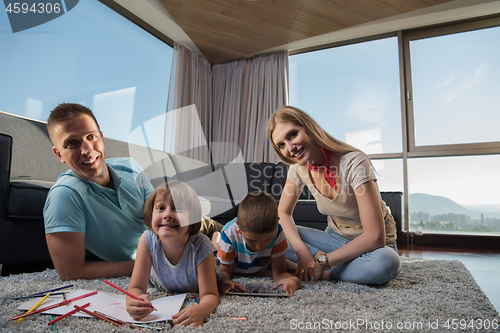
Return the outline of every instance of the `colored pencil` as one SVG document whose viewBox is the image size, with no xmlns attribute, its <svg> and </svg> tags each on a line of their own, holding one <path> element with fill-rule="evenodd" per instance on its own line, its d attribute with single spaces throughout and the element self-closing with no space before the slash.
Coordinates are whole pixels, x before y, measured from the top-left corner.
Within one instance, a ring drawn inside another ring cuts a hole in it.
<svg viewBox="0 0 500 333">
<path fill-rule="evenodd" d="M 118 327 L 123 327 L 122 325 L 118 324 L 118 323 L 106 318 L 99 315 L 90 311 L 85 308 L 75 305 L 74 304 L 75 309 L 79 309 L 78 310 L 86 313 L 96 318 L 103 320 L 112 324 Z"/>
<path fill-rule="evenodd" d="M 55 319 L 51 320 L 48 324 L 49 325 L 53 325 L 60 320 L 64 318 L 74 314 L 79 311 L 78 309 L 74 309 L 62 315 Z M 82 304 L 81 308 L 85 308 L 91 305 L 89 304 L 91 303 L 87 303 L 83 305 Z"/>
<path fill-rule="evenodd" d="M 56 295 L 57 294 L 52 292 L 68 288 L 73 286 L 73 284 L 71 284 L 69 285 L 52 289 L 44 291 L 31 294 L 26 296 L 10 298 L 13 299 L 17 299 L 33 297 L 40 297 L 48 293 L 49 292 L 51 292 L 52 295 Z"/>
<path fill-rule="evenodd" d="M 98 311 L 94 311 L 94 313 L 95 313 L 109 319 L 117 322 L 123 325 L 127 325 L 132 328 L 136 328 L 144 331 L 144 329 L 139 327 L 135 325 L 121 320 L 113 317 L 109 315 L 102 313 Z"/>
<path fill-rule="evenodd" d="M 104 282 L 120 291 L 124 293 L 130 297 L 136 300 L 143 301 L 145 301 L 127 291 L 119 287 L 112 283 L 107 280 L 104 280 Z M 151 308 L 156 311 L 159 311 L 152 305 L 151 304 Z"/>
<path fill-rule="evenodd" d="M 73 286 L 73 284 L 69 284 L 71 285 L 68 285 L 61 287 L 56 288 L 41 292 L 35 293 L 33 294 L 43 294 L 49 292 L 57 291 L 68 288 Z"/>
<path fill-rule="evenodd" d="M 94 291 L 89 293 L 69 299 L 65 301 L 58 303 L 42 308 L 34 310 L 34 311 L 15 316 L 9 319 L 9 321 L 16 320 L 20 318 L 23 318 L 30 315 L 42 312 L 66 305 L 74 301 L 78 300 L 94 295 L 98 293 L 97 291 Z"/>
<path fill-rule="evenodd" d="M 42 297 L 45 294 L 41 293 L 43 294 L 34 294 L 26 296 L 17 297 L 9 298 L 12 300 L 16 300 L 28 298 Z M 51 293 L 51 296 L 61 295 L 69 293 L 69 292 L 65 291 L 67 292 L 61 292 Z"/>
<path fill-rule="evenodd" d="M 38 308 L 47 298 L 48 297 L 50 296 L 50 292 L 49 292 L 31 308 L 28 312 L 28 313 L 32 312 Z M 17 320 L 18 325 L 20 323 L 24 320 L 24 317 Z"/>
<path fill-rule="evenodd" d="M 142 328 L 155 329 L 158 331 L 162 331 L 164 329 L 160 327 L 149 326 L 147 325 L 137 324 L 135 325 Z"/>
<path fill-rule="evenodd" d="M 53 332 L 58 332 L 57 328 L 55 324 L 52 324 L 52 328 L 51 326 Z M 49 317 L 52 322 L 53 318 L 53 317 L 50 313 Z"/>
</svg>

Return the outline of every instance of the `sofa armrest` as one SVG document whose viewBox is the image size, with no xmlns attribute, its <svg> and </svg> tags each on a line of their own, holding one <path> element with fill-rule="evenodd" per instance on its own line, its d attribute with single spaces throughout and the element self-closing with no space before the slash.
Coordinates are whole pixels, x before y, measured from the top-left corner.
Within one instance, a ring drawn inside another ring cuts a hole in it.
<svg viewBox="0 0 500 333">
<path fill-rule="evenodd" d="M 398 239 L 402 233 L 402 192 L 381 192 L 382 199 L 386 204 L 389 208 L 394 219 L 396 223 L 397 233 Z"/>
<path fill-rule="evenodd" d="M 6 217 L 10 220 L 24 221 L 37 220 L 43 220 L 43 210 L 48 193 L 54 182 L 49 181 L 27 180 L 20 180 L 18 181 L 11 181 L 10 184 Z"/>
<path fill-rule="evenodd" d="M 5 227 L 5 220 L 7 213 L 7 202 L 9 189 L 10 177 L 10 172 L 12 153 L 12 136 L 0 133 L 0 236 L 5 237 L 6 232 Z M 4 262 L 5 250 L 0 243 L 0 263 Z M 0 242 L 3 242 L 3 238 L 1 241 Z"/>
</svg>

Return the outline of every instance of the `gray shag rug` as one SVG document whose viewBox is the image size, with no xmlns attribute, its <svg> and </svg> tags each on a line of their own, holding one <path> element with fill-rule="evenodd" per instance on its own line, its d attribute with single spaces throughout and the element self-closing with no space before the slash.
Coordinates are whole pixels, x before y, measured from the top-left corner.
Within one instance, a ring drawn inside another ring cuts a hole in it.
<svg viewBox="0 0 500 333">
<path fill-rule="evenodd" d="M 500 323 L 498 313 L 464 265 L 460 261 L 436 260 L 415 260 L 403 258 L 401 273 L 396 279 L 383 286 L 371 286 L 325 280 L 305 283 L 292 298 L 272 298 L 233 296 L 222 296 L 218 307 L 201 329 L 187 327 L 171 328 L 167 322 L 151 323 L 165 331 L 224 332 L 289 332 L 298 331 L 313 332 L 320 331 L 339 332 L 343 331 L 356 332 L 498 332 Z M 8 299 L 65 285 L 54 270 L 47 270 L 43 272 L 2 277 L 0 281 L 0 332 L 53 332 L 48 325 L 49 315 L 37 314 L 27 317 L 20 325 L 7 319 L 24 312 L 15 309 L 24 301 Z M 58 332 L 120 332 L 139 331 L 128 328 L 118 328 L 100 320 L 89 318 L 69 317 L 57 323 Z M 256 277 L 236 277 L 236 281 L 242 284 L 248 292 L 270 293 L 273 283 L 269 273 Z M 72 281 L 75 289 L 110 291 L 101 279 Z M 128 288 L 129 277 L 108 279 L 122 288 Z M 151 288 L 147 291 L 151 296 L 160 295 L 161 291 Z M 189 294 L 184 305 L 194 304 L 188 300 L 194 295 Z"/>
</svg>

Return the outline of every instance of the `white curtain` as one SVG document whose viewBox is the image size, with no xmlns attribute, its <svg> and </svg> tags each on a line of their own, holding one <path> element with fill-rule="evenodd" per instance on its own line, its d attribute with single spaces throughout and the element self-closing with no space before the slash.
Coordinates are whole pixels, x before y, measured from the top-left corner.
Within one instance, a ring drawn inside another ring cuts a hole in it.
<svg viewBox="0 0 500 333">
<path fill-rule="evenodd" d="M 205 162 L 210 162 L 208 142 L 211 136 L 212 112 L 212 81 L 211 64 L 202 56 L 175 42 L 174 47 L 172 70 L 170 81 L 170 88 L 168 96 L 164 151 L 179 154 Z"/>
<path fill-rule="evenodd" d="M 164 151 L 179 154 L 202 161 L 216 164 L 234 162 L 236 157 L 240 162 L 277 162 L 278 158 L 272 149 L 266 134 L 266 126 L 270 115 L 281 106 L 288 103 L 288 55 L 286 51 L 275 52 L 246 59 L 229 62 L 212 66 L 203 56 L 191 51 L 179 44 L 175 43 L 166 121 Z"/>
<path fill-rule="evenodd" d="M 213 84 L 213 122 L 212 142 L 226 142 L 238 145 L 241 149 L 244 162 L 277 162 L 278 158 L 272 149 L 266 134 L 266 126 L 270 115 L 278 108 L 288 103 L 288 54 L 286 50 L 258 56 L 251 59 L 240 60 L 212 66 Z M 217 155 L 223 159 L 216 163 L 226 163 L 231 161 L 230 155 L 220 151 Z"/>
<path fill-rule="evenodd" d="M 244 103 L 243 102 L 246 90 L 244 81 L 245 73 L 246 61 L 235 61 L 226 64 L 213 66 L 213 85 L 214 89 L 213 106 L 214 113 L 213 120 L 212 142 L 221 143 L 232 143 L 241 150 L 239 139 L 244 131 L 244 127 L 242 113 Z M 212 147 L 212 151 L 213 163 L 228 163 L 234 159 L 234 149 L 224 149 L 229 145 L 217 144 Z"/>
</svg>

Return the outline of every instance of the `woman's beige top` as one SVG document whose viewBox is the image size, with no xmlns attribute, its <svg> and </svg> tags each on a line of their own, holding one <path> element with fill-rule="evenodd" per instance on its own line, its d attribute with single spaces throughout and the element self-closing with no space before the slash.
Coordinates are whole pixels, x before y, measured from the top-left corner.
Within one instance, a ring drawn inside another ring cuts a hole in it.
<svg viewBox="0 0 500 333">
<path fill-rule="evenodd" d="M 349 152 L 340 157 L 337 187 L 338 189 L 336 196 L 332 199 L 327 198 L 320 193 L 312 181 L 308 167 L 297 164 L 292 165 L 288 172 L 288 178 L 296 184 L 301 192 L 305 184 L 315 199 L 319 212 L 328 216 L 328 225 L 339 234 L 345 237 L 353 239 L 361 234 L 363 230 L 359 214 L 358 206 L 354 191 L 359 186 L 371 180 L 374 180 L 382 210 L 385 226 L 386 234 L 386 243 L 390 243 L 396 241 L 396 225 L 389 209 L 381 198 L 376 181 L 375 173 L 371 164 L 367 157 L 363 153 L 357 152 Z"/>
</svg>

